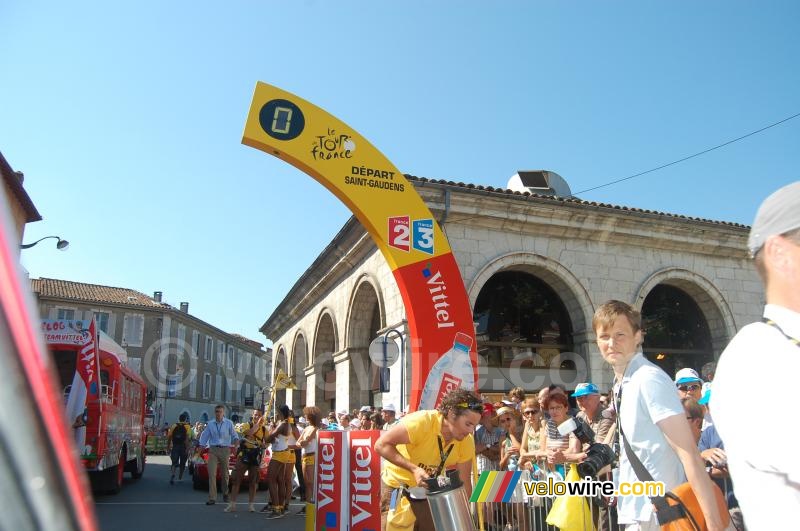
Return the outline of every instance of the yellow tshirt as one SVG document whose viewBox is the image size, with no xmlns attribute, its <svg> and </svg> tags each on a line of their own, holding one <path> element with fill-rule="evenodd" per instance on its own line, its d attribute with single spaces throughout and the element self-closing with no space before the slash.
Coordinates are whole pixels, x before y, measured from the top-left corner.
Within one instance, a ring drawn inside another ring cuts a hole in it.
<svg viewBox="0 0 800 531">
<path fill-rule="evenodd" d="M 239 433 L 245 442 L 245 447 L 250 448 L 256 448 L 262 445 L 263 440 L 267 434 L 265 427 L 263 426 L 252 435 L 248 437 L 247 434 L 253 426 L 249 423 L 245 422 L 240 425 Z"/>
<path fill-rule="evenodd" d="M 453 445 L 445 463 L 445 469 L 452 468 L 457 464 L 471 461 L 475 456 L 475 446 L 473 436 L 469 435 L 460 441 L 452 441 L 445 446 L 441 436 L 442 414 L 435 410 L 424 410 L 412 413 L 401 419 L 401 423 L 408 431 L 410 443 L 397 446 L 398 452 L 411 462 L 424 469 L 431 475 L 435 472 L 441 461 L 440 449 L 437 440 L 442 442 L 444 453 Z M 414 478 L 411 472 L 394 464 L 387 462 L 382 474 L 384 483 L 391 487 L 414 486 Z M 461 478 L 465 481 L 469 478 Z"/>
</svg>

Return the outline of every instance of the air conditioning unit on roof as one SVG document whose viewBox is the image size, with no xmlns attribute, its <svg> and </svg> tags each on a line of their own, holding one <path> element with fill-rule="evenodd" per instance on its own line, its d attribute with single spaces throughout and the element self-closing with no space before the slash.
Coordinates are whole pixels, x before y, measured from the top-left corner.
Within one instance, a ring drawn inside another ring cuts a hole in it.
<svg viewBox="0 0 800 531">
<path fill-rule="evenodd" d="M 520 170 L 509 179 L 507 188 L 514 191 L 527 192 L 534 194 L 555 196 L 559 197 L 568 198 L 572 197 L 571 189 L 564 179 L 557 173 L 545 170 Z"/>
</svg>

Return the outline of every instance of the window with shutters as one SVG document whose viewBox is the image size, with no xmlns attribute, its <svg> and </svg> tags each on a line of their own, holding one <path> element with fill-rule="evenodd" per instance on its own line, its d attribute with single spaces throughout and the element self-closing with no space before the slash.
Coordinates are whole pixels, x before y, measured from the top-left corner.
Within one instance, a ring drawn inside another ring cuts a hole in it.
<svg viewBox="0 0 800 531">
<path fill-rule="evenodd" d="M 207 335 L 206 338 L 204 356 L 205 361 L 213 361 L 213 338 Z"/>
<path fill-rule="evenodd" d="M 202 396 L 205 399 L 209 399 L 211 396 L 211 375 L 208 373 L 204 373 L 203 377 L 203 381 Z"/>
<path fill-rule="evenodd" d="M 141 347 L 143 342 L 144 315 L 140 314 L 126 313 L 124 316 L 123 329 L 122 346 L 126 346 Z"/>
<path fill-rule="evenodd" d="M 200 333 L 196 330 L 192 330 L 192 339 L 191 356 L 196 359 L 198 357 L 200 340 Z"/>
<path fill-rule="evenodd" d="M 110 313 L 106 312 L 101 312 L 95 311 L 93 313 L 97 326 L 97 328 L 105 333 L 108 333 L 108 329 Z"/>
<path fill-rule="evenodd" d="M 57 319 L 71 320 L 75 320 L 75 308 L 57 308 Z"/>
<path fill-rule="evenodd" d="M 179 349 L 183 351 L 182 345 L 185 344 L 186 338 L 186 326 L 182 324 L 178 324 L 177 331 L 177 337 L 179 345 Z"/>
</svg>

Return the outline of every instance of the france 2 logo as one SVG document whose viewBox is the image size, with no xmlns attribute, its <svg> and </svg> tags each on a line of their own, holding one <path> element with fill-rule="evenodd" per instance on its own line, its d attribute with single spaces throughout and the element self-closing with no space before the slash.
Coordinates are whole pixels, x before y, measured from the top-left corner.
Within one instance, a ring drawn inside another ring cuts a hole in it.
<svg viewBox="0 0 800 531">
<path fill-rule="evenodd" d="M 434 238 L 433 219 L 428 219 L 410 220 L 410 216 L 396 216 L 388 218 L 388 226 L 389 246 L 407 252 L 412 248 L 421 252 L 432 255 L 434 254 Z"/>
</svg>

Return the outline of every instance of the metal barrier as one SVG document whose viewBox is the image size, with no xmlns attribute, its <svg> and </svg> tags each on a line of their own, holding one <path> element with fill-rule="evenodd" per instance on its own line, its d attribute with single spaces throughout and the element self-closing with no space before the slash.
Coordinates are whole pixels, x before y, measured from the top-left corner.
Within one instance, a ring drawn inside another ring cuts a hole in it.
<svg viewBox="0 0 800 531">
<path fill-rule="evenodd" d="M 547 523 L 550 513 L 559 497 L 529 497 L 524 494 L 523 482 L 531 479 L 530 473 L 525 471 L 509 503 L 495 503 L 485 502 L 476 504 L 475 512 L 476 528 L 482 531 L 559 531 L 559 527 Z M 571 529 L 582 529 L 588 531 L 622 531 L 624 527 L 618 524 L 615 504 L 609 507 L 607 501 L 588 497 L 576 499 L 576 503 L 570 505 Z M 741 513 L 738 507 L 730 508 L 732 527 L 740 531 L 744 530 Z M 724 494 L 731 490 L 730 478 L 720 478 L 718 482 Z"/>
<path fill-rule="evenodd" d="M 147 454 L 151 455 L 160 454 L 165 454 L 167 447 L 167 436 L 148 435 L 146 441 L 145 447 Z"/>
</svg>

